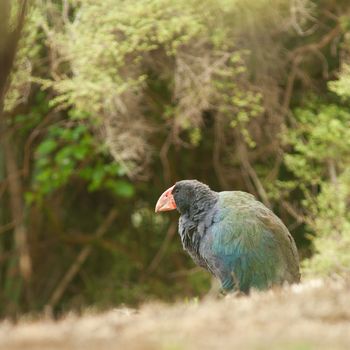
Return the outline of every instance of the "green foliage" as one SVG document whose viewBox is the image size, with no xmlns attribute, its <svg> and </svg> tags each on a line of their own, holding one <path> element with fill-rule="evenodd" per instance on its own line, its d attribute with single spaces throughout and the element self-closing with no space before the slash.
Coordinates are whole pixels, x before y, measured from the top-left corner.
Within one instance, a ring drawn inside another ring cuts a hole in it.
<svg viewBox="0 0 350 350">
<path fill-rule="evenodd" d="M 187 41 L 201 30 L 201 25 L 195 17 L 185 13 L 187 7 L 183 1 L 176 3 L 172 1 L 139 1 L 135 3 L 127 3 L 114 0 L 108 0 L 103 2 L 89 1 L 77 1 L 79 20 L 66 27 L 66 32 L 57 35 L 56 40 L 60 54 L 72 65 L 72 70 L 80 73 L 74 74 L 72 78 L 62 79 L 54 84 L 60 95 L 57 99 L 57 104 L 66 101 L 99 113 L 102 104 L 112 108 L 112 98 L 130 89 L 136 89 L 142 85 L 145 79 L 144 72 L 140 72 L 138 68 L 143 55 L 164 45 L 169 55 L 180 44 Z M 71 36 L 79 37 L 79 41 L 66 40 Z M 123 70 L 127 63 L 130 69 L 125 76 Z M 173 17 L 174 13 L 178 12 L 179 16 Z M 109 10 L 118 7 L 119 11 Z M 181 8 L 185 6 L 185 11 Z"/>
<path fill-rule="evenodd" d="M 330 82 L 329 85 L 330 89 L 345 99 L 349 99 L 350 95 L 349 89 L 350 81 L 350 65 L 348 64 L 344 64 L 342 68 L 342 73 L 340 76 L 339 80 Z"/>
<path fill-rule="evenodd" d="M 249 82 L 246 65 L 249 52 L 239 48 L 235 41 L 229 42 L 226 37 L 234 34 L 225 21 L 231 14 L 235 16 L 235 6 L 228 1 L 203 3 L 199 1 L 145 0 L 129 3 L 118 0 L 101 1 L 73 1 L 75 15 L 70 22 L 57 25 L 46 24 L 50 33 L 49 39 L 59 62 L 54 68 L 55 79 L 45 79 L 42 86 L 53 88 L 57 94 L 51 102 L 53 106 L 70 107 L 77 111 L 87 111 L 94 120 L 105 128 L 105 142 L 116 161 L 123 164 L 129 176 L 138 175 L 145 170 L 151 149 L 147 141 L 150 136 L 148 118 L 155 115 L 162 120 L 171 118 L 179 133 L 184 130 L 191 145 L 198 146 L 202 137 L 202 113 L 209 109 L 215 109 L 217 115 L 224 114 L 228 125 L 240 128 L 245 139 L 253 146 L 247 126 L 251 118 L 263 114 L 261 95 Z M 171 94 L 163 97 L 166 109 L 157 105 L 152 97 L 158 93 L 159 81 L 155 92 L 152 79 L 155 75 L 164 80 L 162 88 Z M 216 21 L 219 13 L 226 18 L 223 23 Z M 174 106 L 173 99 L 178 100 Z M 116 7 L 118 11 L 110 11 Z"/>
<path fill-rule="evenodd" d="M 349 169 L 337 178 L 337 183 L 333 184 L 326 183 L 322 186 L 322 190 L 318 196 L 316 203 L 313 207 L 314 220 L 312 222 L 312 228 L 316 235 L 314 239 L 315 255 L 310 259 L 304 262 L 305 271 L 309 276 L 320 275 L 329 275 L 336 274 L 345 276 L 349 273 L 350 267 L 350 258 L 349 254 L 350 244 L 350 221 L 349 208 L 350 186 L 350 176 Z"/>
<path fill-rule="evenodd" d="M 297 127 L 289 131 L 286 138 L 293 147 L 293 152 L 285 156 L 286 165 L 295 175 L 297 179 L 293 186 L 300 188 L 304 193 L 305 198 L 302 203 L 307 211 L 309 228 L 315 235 L 314 240 L 315 255 L 304 263 L 305 270 L 310 275 L 318 274 L 347 273 L 350 267 L 349 251 L 350 247 L 350 220 L 349 211 L 350 179 L 349 175 L 350 155 L 349 151 L 350 147 L 350 109 L 337 104 L 325 104 L 318 100 L 313 100 L 305 108 L 295 110 L 295 117 L 298 123 Z"/>
<path fill-rule="evenodd" d="M 319 274 L 335 274 L 346 275 L 350 269 L 350 218 L 349 214 L 350 182 L 350 127 L 350 111 L 348 103 L 350 87 L 350 73 L 348 57 L 349 47 L 348 17 L 342 16 L 341 21 L 342 29 L 346 31 L 343 49 L 345 59 L 342 63 L 339 79 L 328 83 L 329 89 L 337 94 L 343 103 L 338 100 L 334 103 L 325 103 L 319 98 L 308 101 L 307 106 L 296 110 L 295 114 L 298 124 L 288 132 L 287 141 L 293 145 L 293 153 L 286 155 L 286 164 L 302 184 L 296 185 L 303 190 L 305 198 L 303 204 L 309 216 L 308 225 L 314 236 L 313 240 L 315 253 L 312 257 L 304 262 L 305 271 L 310 275 Z"/>
<path fill-rule="evenodd" d="M 289 131 L 286 138 L 291 145 L 293 145 L 294 152 L 285 156 L 285 160 L 288 167 L 296 176 L 306 184 L 320 184 L 329 177 L 330 166 L 335 166 L 338 170 L 343 171 L 345 166 L 350 162 L 349 150 L 350 146 L 350 130 L 347 126 L 350 121 L 350 109 L 334 104 L 324 104 L 318 100 L 311 101 L 305 107 L 296 109 L 294 115 L 299 126 Z"/>
<path fill-rule="evenodd" d="M 46 138 L 36 148 L 33 183 L 33 195 L 29 198 L 34 198 L 36 194 L 40 198 L 65 185 L 74 177 L 80 177 L 86 181 L 88 191 L 95 191 L 103 189 L 108 189 L 115 195 L 128 198 L 134 196 L 134 187 L 130 182 L 117 178 L 123 175 L 123 170 L 119 165 L 109 159 L 105 147 L 100 147 L 96 144 L 93 136 L 86 125 L 72 123 L 68 126 L 52 125 L 48 130 Z"/>
</svg>

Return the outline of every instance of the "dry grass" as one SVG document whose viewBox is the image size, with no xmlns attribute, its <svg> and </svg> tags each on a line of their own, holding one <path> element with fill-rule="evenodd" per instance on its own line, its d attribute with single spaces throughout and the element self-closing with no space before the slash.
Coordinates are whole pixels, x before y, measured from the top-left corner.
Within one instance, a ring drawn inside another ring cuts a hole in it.
<svg viewBox="0 0 350 350">
<path fill-rule="evenodd" d="M 262 293 L 254 293 L 249 297 L 229 297 L 219 300 L 210 299 L 199 302 L 182 303 L 172 305 L 154 304 L 145 305 L 138 310 L 118 309 L 99 314 L 87 314 L 82 317 L 69 315 L 57 322 L 50 320 L 30 321 L 22 320 L 16 326 L 4 321 L 0 325 L 0 348 L 8 350 L 17 349 L 84 349 L 88 350 L 119 349 L 127 350 L 134 349 L 152 350 L 157 349 L 171 350 L 192 349 L 297 349 L 303 350 L 314 349 L 350 349 L 350 281 L 323 281 L 318 280 L 279 290 Z"/>
</svg>

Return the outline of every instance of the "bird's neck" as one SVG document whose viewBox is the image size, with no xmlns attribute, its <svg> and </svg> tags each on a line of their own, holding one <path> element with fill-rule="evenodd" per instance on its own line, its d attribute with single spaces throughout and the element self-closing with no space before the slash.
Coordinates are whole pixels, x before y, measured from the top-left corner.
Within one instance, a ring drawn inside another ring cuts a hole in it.
<svg viewBox="0 0 350 350">
<path fill-rule="evenodd" d="M 202 191 L 197 191 L 196 196 L 192 200 L 190 204 L 189 209 L 186 213 L 189 219 L 195 223 L 198 223 L 203 220 L 208 213 L 216 204 L 218 200 L 218 193 L 214 191 L 208 190 L 207 189 Z"/>
</svg>

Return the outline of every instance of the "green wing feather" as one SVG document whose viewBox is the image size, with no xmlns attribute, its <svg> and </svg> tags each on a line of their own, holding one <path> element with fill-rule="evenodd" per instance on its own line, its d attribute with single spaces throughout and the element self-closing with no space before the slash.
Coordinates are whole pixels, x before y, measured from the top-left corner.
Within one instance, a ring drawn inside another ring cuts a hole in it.
<svg viewBox="0 0 350 350">
<path fill-rule="evenodd" d="M 212 253 L 216 260 L 216 267 L 219 272 L 223 287 L 227 289 L 236 288 L 245 292 L 252 288 L 265 289 L 275 284 L 280 284 L 285 281 L 296 282 L 300 279 L 298 256 L 294 241 L 287 229 L 279 218 L 261 203 L 255 200 L 253 196 L 243 192 L 235 191 L 233 192 L 221 192 L 218 204 L 218 210 L 211 228 L 211 245 Z"/>
</svg>

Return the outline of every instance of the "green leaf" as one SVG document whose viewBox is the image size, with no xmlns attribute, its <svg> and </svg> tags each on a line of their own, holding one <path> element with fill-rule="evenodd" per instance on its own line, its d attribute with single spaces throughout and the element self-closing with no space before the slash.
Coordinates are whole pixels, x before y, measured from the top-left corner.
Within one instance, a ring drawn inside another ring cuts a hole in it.
<svg viewBox="0 0 350 350">
<path fill-rule="evenodd" d="M 124 180 L 111 180 L 111 179 L 106 181 L 106 187 L 109 188 L 118 196 L 126 198 L 130 198 L 133 197 L 135 192 L 134 187 L 131 183 Z"/>
<path fill-rule="evenodd" d="M 41 156 L 49 154 L 56 149 L 57 145 L 57 143 L 55 140 L 51 139 L 46 139 L 38 146 L 37 150 L 37 154 Z"/>
</svg>

